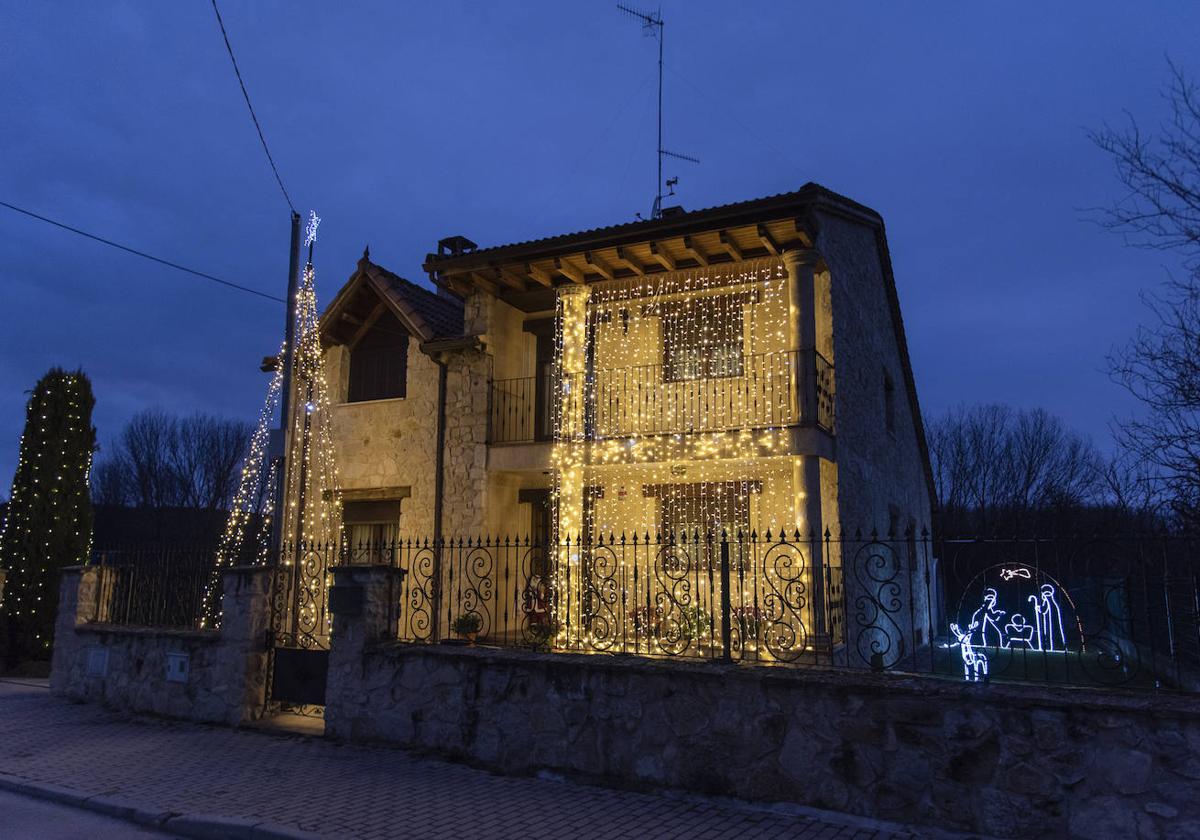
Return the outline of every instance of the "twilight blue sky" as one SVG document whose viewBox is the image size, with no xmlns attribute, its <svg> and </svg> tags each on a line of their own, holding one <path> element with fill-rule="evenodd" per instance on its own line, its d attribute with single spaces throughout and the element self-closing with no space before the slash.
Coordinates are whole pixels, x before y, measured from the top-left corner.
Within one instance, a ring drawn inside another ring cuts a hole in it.
<svg viewBox="0 0 1200 840">
<path fill-rule="evenodd" d="M 886 220 L 920 396 L 927 418 L 963 400 L 1045 406 L 1108 447 L 1107 422 L 1132 405 L 1101 371 L 1106 351 L 1127 339 L 1143 313 L 1137 296 L 1179 269 L 1174 256 L 1130 248 L 1086 220 L 1086 210 L 1120 195 L 1109 161 L 1087 142 L 1085 131 L 1130 110 L 1149 126 L 1161 120 L 1168 53 L 1195 77 L 1200 5 L 1193 3 L 722 3 L 667 0 L 666 146 L 704 161 L 667 168 L 681 177 L 680 203 L 691 209 L 791 190 L 812 179 L 877 209 Z M 375 260 L 418 282 L 422 257 L 442 236 L 461 233 L 485 246 L 619 222 L 648 211 L 654 189 L 654 44 L 610 2 L 224 2 L 221 11 L 276 161 L 297 206 L 323 215 L 316 270 L 323 302 L 344 282 L 366 242 Z M 0 199 L 237 282 L 283 294 L 289 216 L 246 112 L 208 0 L 101 2 L 0 1 Z M 14 468 L 26 392 L 49 365 L 84 366 L 97 390 L 96 424 L 104 447 L 132 413 L 149 406 L 254 419 L 267 382 L 256 366 L 280 341 L 282 307 L 132 257 L 0 208 L 0 494 Z"/>
</svg>

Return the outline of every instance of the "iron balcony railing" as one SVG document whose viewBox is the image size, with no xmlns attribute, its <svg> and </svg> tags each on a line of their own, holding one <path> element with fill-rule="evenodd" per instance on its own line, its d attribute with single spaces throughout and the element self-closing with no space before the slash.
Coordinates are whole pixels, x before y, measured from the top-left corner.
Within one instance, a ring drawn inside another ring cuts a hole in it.
<svg viewBox="0 0 1200 840">
<path fill-rule="evenodd" d="M 554 410 L 563 418 L 576 418 L 590 440 L 660 434 L 683 434 L 808 425 L 834 432 L 834 367 L 816 350 L 748 354 L 727 365 L 728 375 L 684 377 L 659 364 L 617 368 L 597 368 L 589 374 L 571 374 L 557 383 L 552 376 L 494 380 L 491 391 L 489 443 L 510 443 L 552 439 Z"/>
<path fill-rule="evenodd" d="M 553 377 L 548 373 L 541 376 L 492 380 L 489 410 L 489 443 L 514 443 L 550 440 L 553 436 Z"/>
</svg>

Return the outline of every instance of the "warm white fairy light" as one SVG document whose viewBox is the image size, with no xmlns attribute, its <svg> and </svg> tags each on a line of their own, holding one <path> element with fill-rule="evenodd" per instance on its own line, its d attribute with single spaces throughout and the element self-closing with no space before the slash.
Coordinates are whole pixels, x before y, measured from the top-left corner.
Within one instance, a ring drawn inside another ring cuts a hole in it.
<svg viewBox="0 0 1200 840">
<path fill-rule="evenodd" d="M 799 422 L 799 355 L 789 317 L 789 276 L 781 258 L 769 258 L 722 266 L 562 288 L 556 306 L 554 375 L 559 387 L 552 453 L 556 534 L 560 547 L 556 570 L 560 627 L 571 626 L 573 639 L 560 632 L 559 646 L 586 646 L 590 640 L 580 625 L 581 559 L 578 543 L 628 535 L 631 527 L 656 536 L 663 525 L 693 529 L 783 529 L 794 535 L 802 523 L 795 500 L 803 489 L 795 483 L 790 454 L 790 428 Z M 768 501 L 755 499 L 763 476 L 779 486 Z M 588 500 L 589 488 L 642 498 Z M 706 493 L 685 492 L 695 481 L 706 485 Z M 664 523 L 664 506 L 669 506 L 671 518 Z"/>
<path fill-rule="evenodd" d="M 281 399 L 286 346 L 282 347 L 242 471 L 240 484 L 218 549 L 215 566 L 205 594 L 202 627 L 220 626 L 220 575 L 224 569 L 244 559 L 265 564 L 270 552 L 269 535 L 278 512 L 283 543 L 293 548 L 283 552 L 283 562 L 289 565 L 300 546 L 325 546 L 336 541 L 341 521 L 340 483 L 334 455 L 329 392 L 318 326 L 319 318 L 313 265 L 306 264 L 296 303 L 296 347 L 292 357 L 292 412 L 286 423 L 288 427 L 283 504 L 275 497 L 278 485 L 276 464 L 266 465 L 273 420 Z M 244 558 L 249 529 L 258 515 L 260 523 L 253 558 Z M 319 609 L 310 600 L 301 608 L 300 622 L 312 624 Z M 314 239 L 319 218 L 313 213 L 306 236 Z"/>
<path fill-rule="evenodd" d="M 27 405 L 25 429 L 22 434 L 6 519 L 0 534 L 0 567 L 11 570 L 4 606 L 18 627 L 28 626 L 34 645 L 45 650 L 52 639 L 41 630 L 52 622 L 45 612 L 55 606 L 46 602 L 58 586 L 53 577 L 61 566 L 86 563 L 90 555 L 92 532 L 82 505 L 89 504 L 88 487 L 95 433 L 91 425 L 91 413 L 94 402 L 87 377 L 80 372 L 54 371 L 41 381 Z M 60 397 L 66 401 L 62 418 L 51 417 L 52 401 Z M 49 514 L 50 528 L 43 531 L 46 521 L 32 514 L 34 510 Z M 70 536 L 69 546 L 61 541 Z"/>
</svg>

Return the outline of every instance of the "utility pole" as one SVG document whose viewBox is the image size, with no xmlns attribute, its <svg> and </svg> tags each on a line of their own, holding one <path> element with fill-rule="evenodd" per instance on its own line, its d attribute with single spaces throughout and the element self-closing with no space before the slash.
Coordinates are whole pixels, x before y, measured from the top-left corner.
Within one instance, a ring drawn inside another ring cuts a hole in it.
<svg viewBox="0 0 1200 840">
<path fill-rule="evenodd" d="M 277 363 L 281 365 L 280 424 L 272 444 L 272 465 L 275 478 L 274 496 L 275 506 L 271 538 L 272 549 L 277 553 L 280 549 L 283 537 L 284 499 L 286 484 L 286 454 L 288 450 L 288 434 L 292 384 L 292 378 L 297 312 L 300 236 L 300 215 L 293 210 L 291 217 L 291 225 L 287 290 L 287 300 L 285 310 L 285 339 L 283 352 Z"/>
</svg>

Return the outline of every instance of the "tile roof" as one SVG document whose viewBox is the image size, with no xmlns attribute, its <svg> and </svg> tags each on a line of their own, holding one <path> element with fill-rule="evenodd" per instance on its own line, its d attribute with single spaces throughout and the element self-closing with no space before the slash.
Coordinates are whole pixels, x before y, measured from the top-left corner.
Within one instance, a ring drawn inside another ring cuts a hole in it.
<svg viewBox="0 0 1200 840">
<path fill-rule="evenodd" d="M 363 268 L 384 284 L 396 303 L 407 308 L 429 328 L 425 340 L 462 336 L 464 321 L 464 305 L 460 299 L 436 294 L 413 283 L 374 263 L 368 261 Z"/>
<path fill-rule="evenodd" d="M 426 258 L 426 270 L 442 263 L 457 260 L 475 261 L 479 257 L 505 256 L 504 252 L 550 249 L 579 240 L 614 239 L 625 237 L 649 236 L 669 229 L 687 227 L 716 218 L 771 210 L 818 199 L 832 200 L 879 219 L 878 214 L 869 208 L 814 182 L 808 182 L 796 190 L 684 212 L 680 212 L 657 219 L 640 220 L 599 227 L 568 233 L 481 248 L 458 255 L 429 254 Z"/>
</svg>

